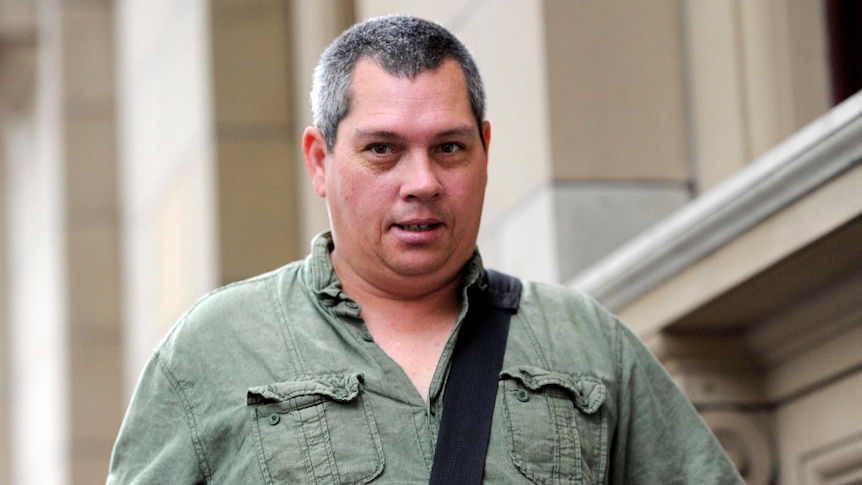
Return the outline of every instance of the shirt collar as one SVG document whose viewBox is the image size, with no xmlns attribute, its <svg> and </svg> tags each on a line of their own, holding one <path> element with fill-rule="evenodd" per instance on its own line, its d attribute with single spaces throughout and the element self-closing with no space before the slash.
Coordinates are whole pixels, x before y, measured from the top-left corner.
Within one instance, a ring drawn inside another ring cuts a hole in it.
<svg viewBox="0 0 862 485">
<path fill-rule="evenodd" d="M 311 252 L 305 260 L 304 270 L 307 282 L 312 292 L 327 306 L 339 306 L 344 302 L 350 302 L 355 307 L 355 303 L 343 292 L 341 283 L 330 260 L 330 253 L 334 247 L 331 231 L 325 231 L 314 237 L 311 244 Z M 467 289 L 477 283 L 483 290 L 486 284 L 484 267 L 477 247 L 462 271 L 461 289 L 463 295 L 467 295 Z"/>
</svg>

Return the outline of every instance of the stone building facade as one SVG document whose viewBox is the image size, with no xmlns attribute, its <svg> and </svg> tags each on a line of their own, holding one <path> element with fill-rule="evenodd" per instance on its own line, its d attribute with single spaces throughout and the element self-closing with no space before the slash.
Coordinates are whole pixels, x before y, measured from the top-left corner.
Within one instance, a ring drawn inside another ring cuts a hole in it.
<svg viewBox="0 0 862 485">
<path fill-rule="evenodd" d="M 309 119 L 310 73 L 324 45 L 355 20 L 395 12 L 416 14 L 446 24 L 472 48 L 486 80 L 493 133 L 489 184 L 479 246 L 488 265 L 528 278 L 558 283 L 585 290 L 613 309 L 646 340 L 702 412 L 751 484 L 808 485 L 862 482 L 862 423 L 856 403 L 862 398 L 862 142 L 862 98 L 850 95 L 860 87 L 859 9 L 843 0 L 542 0 L 442 0 L 423 3 L 397 0 L 0 0 L 0 483 L 88 484 L 103 481 L 112 442 L 143 362 L 170 326 L 193 301 L 214 287 L 273 268 L 304 255 L 311 237 L 327 226 L 325 209 L 306 181 L 298 140 Z"/>
</svg>

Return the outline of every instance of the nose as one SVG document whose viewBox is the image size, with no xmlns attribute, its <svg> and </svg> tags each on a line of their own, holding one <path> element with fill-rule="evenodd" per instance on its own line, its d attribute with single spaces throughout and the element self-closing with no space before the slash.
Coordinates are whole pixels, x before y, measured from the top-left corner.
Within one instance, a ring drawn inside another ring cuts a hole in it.
<svg viewBox="0 0 862 485">
<path fill-rule="evenodd" d="M 423 200 L 436 198 L 442 193 L 443 187 L 437 173 L 437 169 L 432 158 L 426 153 L 412 153 L 402 161 L 402 168 L 403 172 L 402 176 L 401 195 L 405 200 L 414 199 L 418 199 Z"/>
</svg>

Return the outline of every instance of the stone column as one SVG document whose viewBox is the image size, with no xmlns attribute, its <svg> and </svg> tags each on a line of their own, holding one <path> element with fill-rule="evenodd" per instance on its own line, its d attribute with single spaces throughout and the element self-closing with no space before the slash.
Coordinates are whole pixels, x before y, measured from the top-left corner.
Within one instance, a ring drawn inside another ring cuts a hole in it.
<svg viewBox="0 0 862 485">
<path fill-rule="evenodd" d="M 168 0 L 157 2 L 122 0 L 115 3 L 117 55 L 117 145 L 123 281 L 124 394 L 128 397 L 154 347 L 173 324 L 194 301 L 219 284 L 215 136 L 213 100 L 209 2 L 202 0 Z"/>
<path fill-rule="evenodd" d="M 64 166 L 64 248 L 67 261 L 65 286 L 68 326 L 64 334 L 68 355 L 67 382 L 69 406 L 64 414 L 69 421 L 70 440 L 66 444 L 70 470 L 68 478 L 74 484 L 98 483 L 104 480 L 113 443 L 124 410 L 122 357 L 121 296 L 123 281 L 120 263 L 120 229 L 118 203 L 114 68 L 114 13 L 110 3 L 92 0 L 63 3 L 59 10 L 63 51 L 61 60 L 63 90 L 62 101 L 62 132 L 57 140 Z"/>
<path fill-rule="evenodd" d="M 691 332 L 683 335 L 663 333 L 650 340 L 650 348 L 660 359 L 685 394 L 689 397 L 749 485 L 767 485 L 772 483 L 777 470 L 772 421 L 772 406 L 764 392 L 764 381 L 760 372 L 758 355 L 750 351 L 743 336 L 739 334 L 715 334 Z"/>
<path fill-rule="evenodd" d="M 308 241 L 301 241 L 301 198 L 297 189 L 298 180 L 305 180 L 300 147 L 294 140 L 293 112 L 302 108 L 293 104 L 293 45 L 290 41 L 293 25 L 289 0 L 245 0 L 228 2 L 212 2 L 212 42 L 218 184 L 219 248 L 220 283 L 234 281 L 273 269 L 304 255 Z"/>
<path fill-rule="evenodd" d="M 65 284 L 67 272 L 65 221 L 65 174 L 63 146 L 64 115 L 63 106 L 64 85 L 61 64 L 64 54 L 61 35 L 63 22 L 58 2 L 47 1 L 18 12 L 24 15 L 17 31 L 19 43 L 3 45 L 0 62 L 3 152 L 4 185 L 5 264 L 4 282 L 7 305 L 4 313 L 8 354 L 4 353 L 5 384 L 3 397 L 8 419 L 8 465 L 3 472 L 11 483 L 66 483 L 71 466 L 68 445 L 71 435 L 67 411 L 71 402 L 66 365 L 68 361 L 68 297 Z"/>
<path fill-rule="evenodd" d="M 291 116 L 296 153 L 296 161 L 292 162 L 298 171 L 295 188 L 296 193 L 300 197 L 301 225 L 299 229 L 300 239 L 300 247 L 303 253 L 307 252 L 309 242 L 314 235 L 329 227 L 329 223 L 325 203 L 314 191 L 305 170 L 301 152 L 300 140 L 305 127 L 311 124 L 312 120 L 309 94 L 311 89 L 312 72 L 318 61 L 320 55 L 327 45 L 356 20 L 353 6 L 355 2 L 347 2 L 339 0 L 321 0 L 312 2 L 301 0 L 292 0 L 290 4 L 290 36 L 288 40 L 292 48 L 291 55 L 293 71 L 289 73 L 291 81 L 290 105 L 293 109 Z"/>
</svg>

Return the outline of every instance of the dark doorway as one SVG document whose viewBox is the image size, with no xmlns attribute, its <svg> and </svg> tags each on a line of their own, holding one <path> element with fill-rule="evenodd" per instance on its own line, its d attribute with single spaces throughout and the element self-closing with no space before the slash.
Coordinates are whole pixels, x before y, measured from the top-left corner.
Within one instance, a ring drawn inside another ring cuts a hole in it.
<svg viewBox="0 0 862 485">
<path fill-rule="evenodd" d="M 862 2 L 855 0 L 825 0 L 829 39 L 829 54 L 832 84 L 832 103 L 837 104 L 862 89 Z"/>
</svg>

